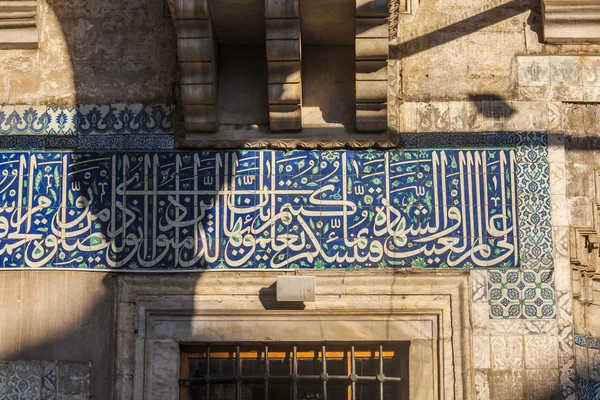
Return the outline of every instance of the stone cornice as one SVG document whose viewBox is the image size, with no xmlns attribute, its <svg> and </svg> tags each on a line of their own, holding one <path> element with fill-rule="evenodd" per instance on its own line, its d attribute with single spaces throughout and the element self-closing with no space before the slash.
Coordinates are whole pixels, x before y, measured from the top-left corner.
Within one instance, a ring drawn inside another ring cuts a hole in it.
<svg viewBox="0 0 600 400">
<path fill-rule="evenodd" d="M 37 0 L 0 0 L 0 49 L 37 49 L 38 45 L 37 18 Z"/>
<path fill-rule="evenodd" d="M 600 0 L 543 0 L 544 40 L 551 43 L 600 43 Z"/>
</svg>

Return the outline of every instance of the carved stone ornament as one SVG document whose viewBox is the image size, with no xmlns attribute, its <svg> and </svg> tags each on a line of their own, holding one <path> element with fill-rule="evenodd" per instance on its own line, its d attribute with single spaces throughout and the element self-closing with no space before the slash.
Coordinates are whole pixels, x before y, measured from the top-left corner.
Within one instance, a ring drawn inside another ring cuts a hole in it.
<svg viewBox="0 0 600 400">
<path fill-rule="evenodd" d="M 268 84 L 269 118 L 270 132 L 265 132 L 262 136 L 246 135 L 241 131 L 238 136 L 223 134 L 219 129 L 217 110 L 217 42 L 207 0 L 167 0 L 176 29 L 183 122 L 178 128 L 178 148 L 229 148 L 233 147 L 254 148 L 333 148 L 396 147 L 398 143 L 397 137 L 392 132 L 398 132 L 397 102 L 389 103 L 389 92 L 394 98 L 398 87 L 398 63 L 388 64 L 390 41 L 396 40 L 399 20 L 402 16 L 414 13 L 419 0 L 356 0 L 356 31 L 355 40 L 356 62 L 356 130 L 365 134 L 356 134 L 349 138 L 326 137 L 322 140 L 309 137 L 288 136 L 274 135 L 271 132 L 302 130 L 302 77 L 301 36 L 298 6 L 301 0 L 265 0 L 265 14 Z"/>
<path fill-rule="evenodd" d="M 543 0 L 544 40 L 551 43 L 600 43 L 600 0 Z"/>
<path fill-rule="evenodd" d="M 38 49 L 37 17 L 37 0 L 4 0 L 0 2 L 0 49 Z"/>
<path fill-rule="evenodd" d="M 571 264 L 573 269 L 573 296 L 581 302 L 585 304 L 592 304 L 593 300 L 592 291 L 592 283 L 596 280 L 600 280 L 600 171 L 596 171 L 594 175 L 595 181 L 595 199 L 592 203 L 591 208 L 591 225 L 586 227 L 572 227 L 570 233 Z"/>
</svg>

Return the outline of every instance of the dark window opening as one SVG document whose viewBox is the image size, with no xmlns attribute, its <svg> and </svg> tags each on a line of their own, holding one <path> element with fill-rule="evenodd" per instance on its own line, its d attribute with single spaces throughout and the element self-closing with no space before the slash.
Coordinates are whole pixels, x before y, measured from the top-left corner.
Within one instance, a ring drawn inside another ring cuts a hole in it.
<svg viewBox="0 0 600 400">
<path fill-rule="evenodd" d="M 181 359 L 180 400 L 371 400 L 395 400 L 408 399 L 408 342 L 386 342 L 382 343 L 322 344 L 282 344 L 210 345 L 183 347 Z"/>
</svg>

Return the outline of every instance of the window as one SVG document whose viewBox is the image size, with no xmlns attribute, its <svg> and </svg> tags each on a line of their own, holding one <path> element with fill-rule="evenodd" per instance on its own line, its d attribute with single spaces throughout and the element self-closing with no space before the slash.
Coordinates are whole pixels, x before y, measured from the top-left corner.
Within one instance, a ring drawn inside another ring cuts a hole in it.
<svg viewBox="0 0 600 400">
<path fill-rule="evenodd" d="M 339 343 L 317 344 L 285 344 L 209 345 L 183 348 L 181 360 L 180 400 L 340 400 L 393 400 L 408 399 L 408 342 L 387 342 L 383 343 L 363 343 L 343 344 Z"/>
</svg>

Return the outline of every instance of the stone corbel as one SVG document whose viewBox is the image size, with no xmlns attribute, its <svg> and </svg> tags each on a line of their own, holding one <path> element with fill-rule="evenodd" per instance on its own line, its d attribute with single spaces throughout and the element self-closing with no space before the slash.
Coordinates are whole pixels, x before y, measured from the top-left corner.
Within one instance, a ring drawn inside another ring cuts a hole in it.
<svg viewBox="0 0 600 400">
<path fill-rule="evenodd" d="M 293 131 L 302 129 L 302 115 L 301 110 L 302 104 L 301 61 L 301 38 L 299 0 L 265 0 L 266 46 L 266 51 L 268 71 L 268 95 L 270 130 L 275 131 Z"/>
<path fill-rule="evenodd" d="M 387 107 L 389 40 L 389 25 L 388 18 L 390 13 L 388 0 L 356 0 L 356 25 L 355 42 L 356 76 L 356 127 L 357 131 L 369 132 L 374 131 L 385 131 L 387 127 Z"/>
<path fill-rule="evenodd" d="M 594 303 L 592 286 L 593 282 L 600 279 L 600 252 L 599 248 L 600 220 L 600 171 L 596 171 L 594 175 L 596 192 L 594 200 L 591 207 L 591 225 L 587 227 L 571 227 L 570 234 L 571 263 L 573 270 L 573 296 L 580 302 L 584 304 L 590 304 Z"/>
<path fill-rule="evenodd" d="M 216 40 L 209 10 L 208 0 L 169 0 L 169 5 L 175 25 L 177 38 L 177 51 L 180 70 L 180 90 L 184 113 L 185 129 L 189 132 L 203 132 L 214 131 L 218 130 L 217 109 L 217 49 Z"/>
<path fill-rule="evenodd" d="M 552 43 L 600 43 L 600 0 L 542 0 L 542 10 L 544 25 L 544 41 Z"/>
<path fill-rule="evenodd" d="M 38 49 L 37 17 L 37 0 L 0 0 L 0 49 Z"/>
</svg>

